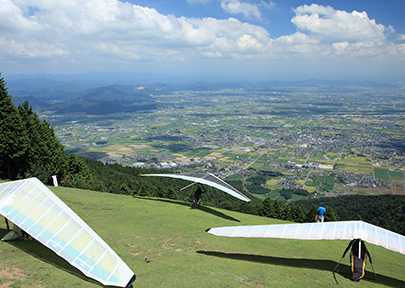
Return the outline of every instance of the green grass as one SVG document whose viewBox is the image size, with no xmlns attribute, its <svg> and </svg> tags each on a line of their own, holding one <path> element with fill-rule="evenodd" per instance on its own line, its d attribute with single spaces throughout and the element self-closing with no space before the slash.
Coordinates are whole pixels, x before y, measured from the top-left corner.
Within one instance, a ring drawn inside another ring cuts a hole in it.
<svg viewBox="0 0 405 288">
<path fill-rule="evenodd" d="M 212 227 L 284 223 L 283 221 L 249 215 L 203 206 L 198 209 L 189 209 L 189 203 L 153 198 L 140 198 L 59 187 L 51 189 L 106 241 L 137 275 L 134 287 L 317 287 L 331 287 L 336 285 L 331 272 L 340 259 L 348 241 L 339 240 L 329 241 L 268 239 L 252 238 L 232 238 L 212 236 L 204 231 Z M 0 287 L 103 287 L 102 285 L 84 276 L 76 269 L 37 242 L 0 242 Z M 405 287 L 405 256 L 375 245 L 367 244 L 378 279 L 374 282 L 371 267 L 367 268 L 366 278 L 357 283 L 349 281 L 349 258 L 345 258 L 340 265 L 341 275 L 337 275 L 340 287 Z M 4 220 L 0 224 L 0 237 L 6 233 Z"/>
<path fill-rule="evenodd" d="M 375 177 L 382 180 L 389 181 L 389 178 L 388 174 L 387 169 L 383 168 L 379 168 L 375 167 L 374 169 Z"/>
<path fill-rule="evenodd" d="M 394 171 L 389 171 L 390 176 L 392 180 L 397 181 L 403 181 L 404 179 L 402 172 Z"/>
</svg>

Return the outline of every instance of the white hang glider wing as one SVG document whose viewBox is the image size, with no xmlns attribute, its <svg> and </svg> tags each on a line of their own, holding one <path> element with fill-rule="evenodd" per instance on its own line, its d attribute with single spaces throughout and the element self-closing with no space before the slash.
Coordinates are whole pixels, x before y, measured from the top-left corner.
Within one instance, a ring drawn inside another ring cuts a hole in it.
<svg viewBox="0 0 405 288">
<path fill-rule="evenodd" d="M 190 181 L 195 182 L 192 184 L 199 183 L 208 185 L 223 191 L 243 201 L 250 202 L 251 200 L 243 194 L 233 187 L 224 181 L 210 173 L 203 174 L 201 173 L 186 173 L 184 174 L 142 174 L 139 176 L 151 176 L 168 177 L 181 179 Z M 186 186 L 188 187 L 192 185 Z"/>
<path fill-rule="evenodd" d="M 36 178 L 29 178 L 0 184 L 0 214 L 4 216 L 41 243 L 52 250 L 82 272 L 86 276 L 94 279 L 105 285 L 124 287 L 129 287 L 135 279 L 135 275 L 131 270 L 113 250 L 79 217 L 48 188 Z"/>
<path fill-rule="evenodd" d="M 356 238 L 360 238 L 366 242 L 381 246 L 393 251 L 405 254 L 405 236 L 393 232 L 362 221 L 342 221 L 338 222 L 311 223 L 297 224 L 258 225 L 254 226 L 239 226 L 212 228 L 205 230 L 209 233 L 217 236 L 238 237 L 282 238 L 287 239 L 316 240 L 327 240 L 344 239 L 351 240 Z"/>
</svg>

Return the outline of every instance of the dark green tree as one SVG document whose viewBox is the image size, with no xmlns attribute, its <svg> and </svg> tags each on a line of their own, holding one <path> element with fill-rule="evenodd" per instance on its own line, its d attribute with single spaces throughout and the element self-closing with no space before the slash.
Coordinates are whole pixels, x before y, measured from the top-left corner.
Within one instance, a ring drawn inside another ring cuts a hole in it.
<svg viewBox="0 0 405 288">
<path fill-rule="evenodd" d="M 179 198 L 179 196 L 175 189 L 171 187 L 169 187 L 166 193 L 166 196 L 165 197 L 169 199 L 178 200 Z"/>
<path fill-rule="evenodd" d="M 276 216 L 274 218 L 283 220 L 287 220 L 288 216 L 287 217 L 288 212 L 286 208 L 288 208 L 288 206 L 282 202 L 276 199 L 273 201 L 273 205 L 275 213 Z"/>
<path fill-rule="evenodd" d="M 259 209 L 259 214 L 260 216 L 264 216 L 270 218 L 276 218 L 276 214 L 273 203 L 272 199 L 268 197 L 266 198 L 265 198 L 261 204 L 261 206 Z"/>
<path fill-rule="evenodd" d="M 151 184 L 150 186 L 149 182 L 143 182 L 137 193 L 138 196 L 143 196 L 141 197 L 150 196 L 150 190 Z"/>
<path fill-rule="evenodd" d="M 314 205 L 312 205 L 308 212 L 306 217 L 306 221 L 304 222 L 315 222 L 315 216 L 317 215 L 318 211 L 318 206 Z"/>
<path fill-rule="evenodd" d="M 23 158 L 26 167 L 30 167 L 33 165 L 44 167 L 52 175 L 56 175 L 60 178 L 65 177 L 68 171 L 68 159 L 63 146 L 56 137 L 53 129 L 45 120 L 41 121 L 38 116 L 29 105 L 27 100 L 23 104 L 18 106 L 18 111 L 19 113 L 28 136 L 28 148 Z M 51 178 L 49 178 L 43 183 L 50 184 L 51 182 Z M 36 171 L 31 169 L 30 169 L 32 171 Z"/>
<path fill-rule="evenodd" d="M 304 223 L 306 220 L 307 211 L 302 204 L 300 205 L 291 204 L 290 206 L 291 212 L 292 221 L 300 223 Z"/>
<path fill-rule="evenodd" d="M 29 140 L 21 118 L 16 107 L 11 100 L 11 95 L 9 95 L 5 86 L 4 78 L 0 78 L 0 169 L 1 177 L 5 178 L 5 177 L 13 180 L 19 177 L 23 177 L 24 173 L 26 169 L 25 165 L 26 159 L 22 158 L 28 149 Z"/>
<path fill-rule="evenodd" d="M 338 221 L 338 218 L 332 207 L 328 206 L 325 207 L 326 211 L 325 216 L 325 221 L 329 222 L 334 221 Z"/>
<path fill-rule="evenodd" d="M 34 177 L 38 178 L 41 182 L 46 183 L 47 183 L 52 176 L 50 172 L 48 171 L 46 167 L 39 164 L 34 164 L 30 166 L 29 170 L 28 170 L 24 173 L 25 177 L 25 178 L 29 178 Z"/>
<path fill-rule="evenodd" d="M 92 185 L 93 180 L 89 169 L 85 163 L 83 158 L 78 156 L 72 153 L 69 155 L 67 155 L 68 169 L 65 177 L 67 176 L 69 177 L 70 185 L 77 188 L 86 189 L 90 189 Z M 129 194 L 128 192 L 124 194 Z"/>
<path fill-rule="evenodd" d="M 128 195 L 132 194 L 129 192 L 131 192 L 128 186 L 124 183 L 122 185 L 121 183 L 119 194 L 124 194 Z"/>
</svg>

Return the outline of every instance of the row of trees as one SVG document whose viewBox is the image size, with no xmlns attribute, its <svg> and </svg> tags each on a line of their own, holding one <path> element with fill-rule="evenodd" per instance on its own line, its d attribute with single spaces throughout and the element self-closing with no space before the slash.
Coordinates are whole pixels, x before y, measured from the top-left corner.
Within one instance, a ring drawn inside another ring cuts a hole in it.
<svg viewBox="0 0 405 288">
<path fill-rule="evenodd" d="M 361 220 L 398 233 L 405 235 L 405 197 L 401 195 L 378 195 L 374 196 L 356 195 L 350 195 L 352 196 L 332 197 L 326 197 L 321 200 L 327 205 L 334 208 L 341 221 L 357 220 Z M 320 201 L 319 199 L 312 199 L 310 200 L 302 200 L 295 202 L 298 204 L 308 208 Z"/>
<path fill-rule="evenodd" d="M 71 182 L 86 180 L 90 179 L 90 172 L 79 157 L 74 154 L 69 155 L 65 153 L 63 145 L 58 140 L 55 136 L 53 128 L 45 121 L 41 121 L 36 113 L 29 106 L 27 101 L 17 107 L 13 103 L 6 89 L 4 79 L 0 77 L 0 178 L 7 178 L 12 180 L 31 177 L 35 176 L 46 184 L 50 184 L 51 179 L 51 175 L 55 175 L 62 179 L 67 176 L 71 177 Z"/>
</svg>

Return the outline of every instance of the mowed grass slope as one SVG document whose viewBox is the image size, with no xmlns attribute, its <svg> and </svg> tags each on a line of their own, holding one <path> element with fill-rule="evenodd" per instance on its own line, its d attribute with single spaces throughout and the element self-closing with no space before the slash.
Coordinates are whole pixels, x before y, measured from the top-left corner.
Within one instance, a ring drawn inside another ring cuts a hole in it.
<svg viewBox="0 0 405 288">
<path fill-rule="evenodd" d="M 150 198 L 139 198 L 75 189 L 49 187 L 108 243 L 137 275 L 134 287 L 330 287 L 336 285 L 332 272 L 349 241 L 336 240 L 312 241 L 273 239 L 216 237 L 204 231 L 211 227 L 286 223 L 282 221 L 202 206 L 198 209 L 190 209 L 189 204 L 184 202 Z M 103 285 L 86 277 L 54 253 L 37 242 L 31 241 L 0 242 L 0 287 L 102 287 Z M 343 275 L 336 274 L 340 287 L 405 287 L 405 256 L 368 243 L 378 280 L 374 281 L 371 265 L 367 266 L 366 278 L 357 283 L 349 280 L 349 260 L 347 255 L 339 267 Z M 0 237 L 6 233 L 4 219 L 0 220 Z"/>
</svg>

